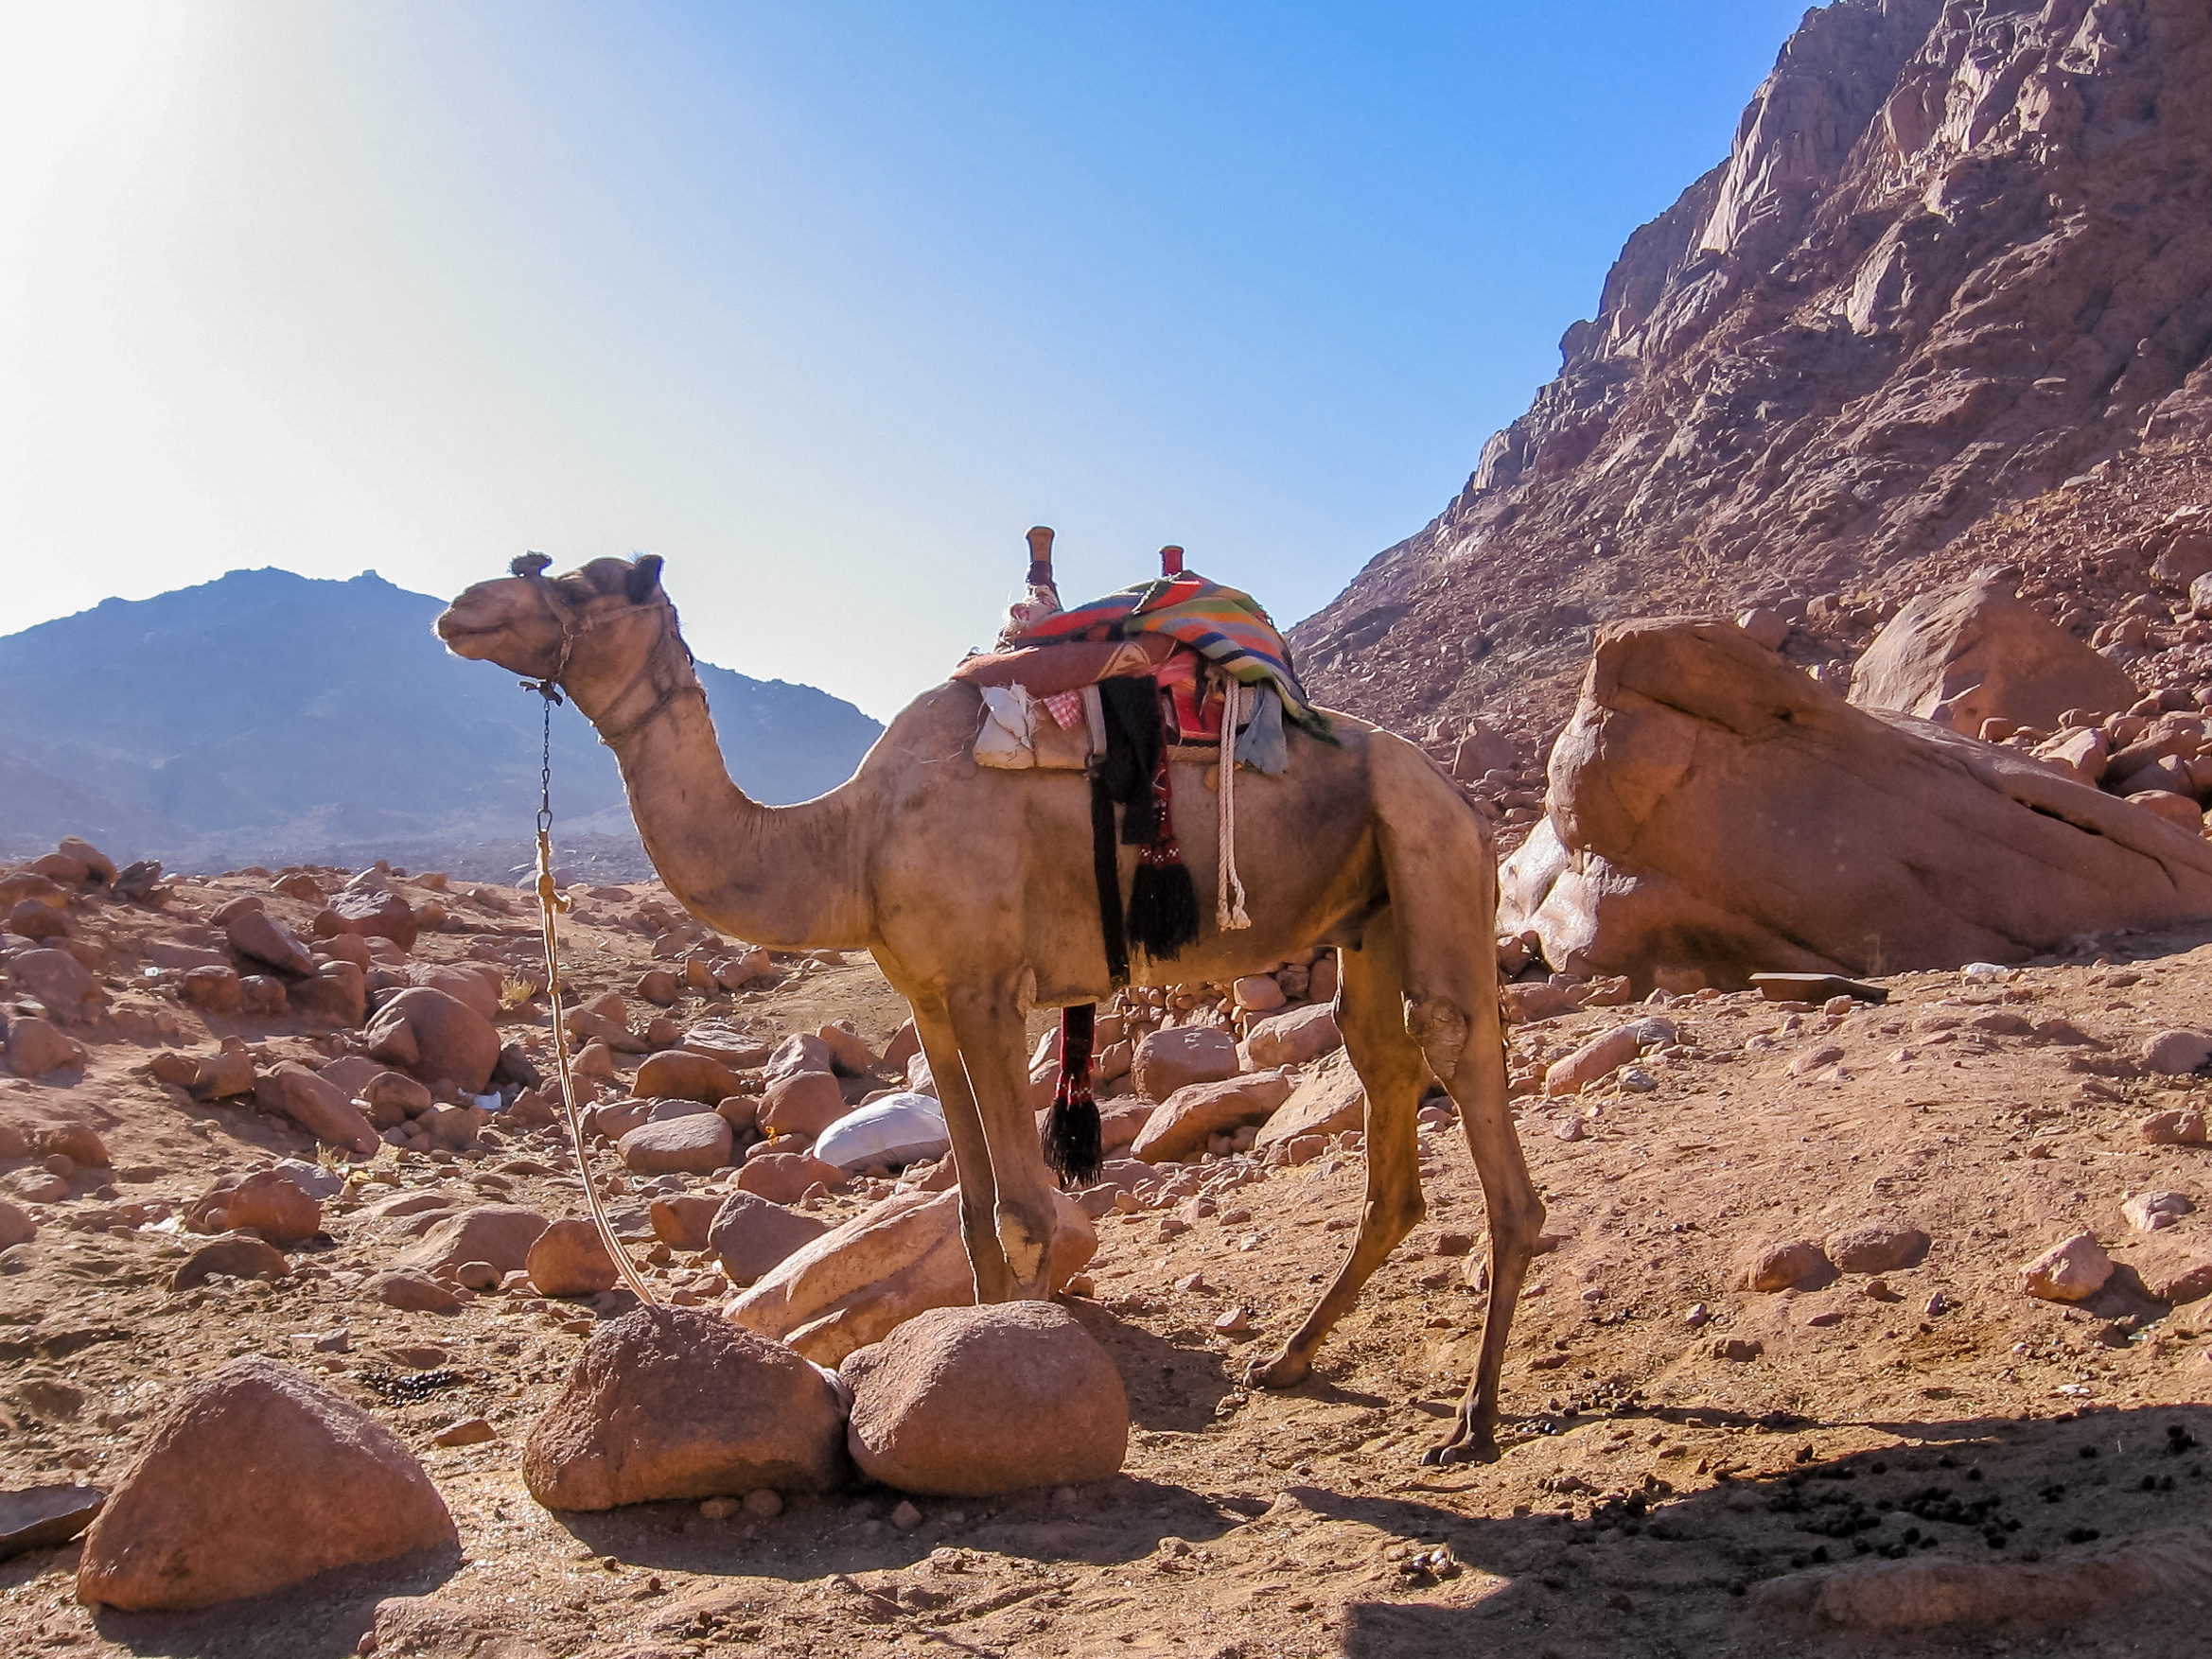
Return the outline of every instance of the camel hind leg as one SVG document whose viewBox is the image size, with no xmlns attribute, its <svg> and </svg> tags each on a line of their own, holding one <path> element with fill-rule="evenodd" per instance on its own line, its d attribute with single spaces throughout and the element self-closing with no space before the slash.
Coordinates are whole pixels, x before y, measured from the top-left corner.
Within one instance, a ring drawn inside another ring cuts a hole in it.
<svg viewBox="0 0 2212 1659">
<path fill-rule="evenodd" d="M 1495 1457 L 1501 1373 L 1514 1310 L 1546 1215 L 1532 1183 L 1510 1109 L 1494 944 L 1497 885 L 1495 855 L 1486 831 L 1462 799 L 1409 744 L 1377 741 L 1374 763 L 1381 849 L 1394 912 L 1401 918 L 1406 1026 L 1456 1103 L 1484 1196 L 1490 1245 L 1489 1286 L 1478 1365 L 1457 1410 L 1452 1434 L 1424 1454 L 1423 1462 L 1485 1461 Z"/>
<path fill-rule="evenodd" d="M 1383 911 L 1371 921 L 1359 950 L 1342 952 L 1338 1016 L 1346 1049 L 1366 1091 L 1364 1147 L 1368 1177 L 1359 1230 L 1350 1252 L 1317 1305 L 1278 1353 L 1249 1368 L 1248 1378 L 1258 1386 L 1292 1387 L 1308 1375 L 1313 1353 L 1352 1303 L 1362 1285 L 1424 1214 L 1417 1162 L 1416 1118 L 1421 1083 L 1421 1054 L 1405 1026 L 1401 994 L 1398 920 L 1393 911 Z"/>
</svg>

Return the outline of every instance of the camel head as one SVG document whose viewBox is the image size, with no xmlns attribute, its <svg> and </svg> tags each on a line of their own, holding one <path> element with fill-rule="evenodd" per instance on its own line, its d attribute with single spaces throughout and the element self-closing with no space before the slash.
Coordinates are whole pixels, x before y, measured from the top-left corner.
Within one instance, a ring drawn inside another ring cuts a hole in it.
<svg viewBox="0 0 2212 1659">
<path fill-rule="evenodd" d="M 595 690 L 605 694 L 630 682 L 664 630 L 673 626 L 673 613 L 660 584 L 661 558 L 648 553 L 634 562 L 602 557 L 562 576 L 547 576 L 545 555 L 531 553 L 513 561 L 511 576 L 478 584 L 460 595 L 436 620 L 435 632 L 453 653 L 467 659 L 491 661 L 529 679 L 555 681 L 589 708 Z"/>
</svg>

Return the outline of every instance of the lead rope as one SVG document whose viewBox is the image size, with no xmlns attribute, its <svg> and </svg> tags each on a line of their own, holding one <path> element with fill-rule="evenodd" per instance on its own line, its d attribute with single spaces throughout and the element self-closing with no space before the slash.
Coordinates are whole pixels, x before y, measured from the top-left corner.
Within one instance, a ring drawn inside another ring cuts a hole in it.
<svg viewBox="0 0 2212 1659">
<path fill-rule="evenodd" d="M 1245 909 L 1246 892 L 1235 866 L 1235 779 L 1238 764 L 1236 754 L 1240 685 L 1233 675 L 1223 674 L 1223 705 L 1219 769 L 1220 786 L 1217 929 L 1223 932 L 1248 929 L 1253 925 Z"/>
<path fill-rule="evenodd" d="M 550 675 L 545 681 L 521 681 L 523 689 L 537 692 L 543 700 L 544 716 L 541 759 L 541 802 L 536 820 L 537 866 L 535 887 L 541 914 L 541 931 L 553 1026 L 553 1040 L 564 1112 L 590 1216 L 604 1247 L 625 1285 L 646 1307 L 658 1305 L 650 1285 L 618 1240 L 595 1185 L 587 1156 L 565 1032 L 561 977 L 558 965 L 557 914 L 571 909 L 570 902 L 559 894 L 554 879 L 550 833 L 553 818 L 550 803 L 550 739 L 552 707 L 563 699 Z"/>
</svg>

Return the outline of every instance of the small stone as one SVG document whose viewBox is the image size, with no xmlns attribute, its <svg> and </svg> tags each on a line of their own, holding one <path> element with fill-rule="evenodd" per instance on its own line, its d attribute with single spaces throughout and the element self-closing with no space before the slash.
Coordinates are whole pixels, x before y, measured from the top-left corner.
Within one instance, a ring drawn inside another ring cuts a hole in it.
<svg viewBox="0 0 2212 1659">
<path fill-rule="evenodd" d="M 2172 1227 L 2181 1217 L 2193 1213 L 2196 1207 L 2186 1196 L 2179 1193 L 2159 1191 L 2134 1195 L 2125 1199 L 2121 1207 L 2123 1216 L 2132 1228 L 2148 1232 Z"/>
<path fill-rule="evenodd" d="M 1231 1309 L 1219 1317 L 1214 1322 L 1214 1330 L 1220 1335 L 1237 1335 L 1246 1333 L 1251 1329 L 1252 1321 L 1251 1310 L 1241 1305 Z"/>
<path fill-rule="evenodd" d="M 2160 1111 L 2146 1117 L 2138 1125 L 2139 1137 L 2145 1144 L 2155 1145 L 2203 1145 L 2207 1140 L 2205 1118 L 2202 1109 L 2194 1106 Z"/>
<path fill-rule="evenodd" d="M 1744 1284 L 1755 1292 L 1776 1292 L 1833 1276 L 1834 1267 L 1819 1245 L 1806 1239 L 1767 1244 L 1753 1255 L 1744 1270 Z"/>
<path fill-rule="evenodd" d="M 892 1526 L 904 1531 L 912 1529 L 922 1522 L 922 1512 L 909 1501 L 902 1501 L 891 1512 L 888 1518 Z"/>
<path fill-rule="evenodd" d="M 442 1447 L 456 1447 L 479 1443 L 496 1439 L 498 1433 L 486 1419 L 475 1417 L 455 1423 L 433 1436 L 433 1444 Z"/>
<path fill-rule="evenodd" d="M 403 1311 L 432 1312 L 452 1312 L 462 1304 L 457 1294 L 425 1273 L 413 1270 L 403 1269 L 377 1273 L 363 1284 L 363 1295 Z"/>
<path fill-rule="evenodd" d="M 1692 1305 L 1685 1315 L 1685 1321 L 1693 1330 L 1710 1322 L 1712 1316 L 1706 1303 L 1699 1302 Z"/>
<path fill-rule="evenodd" d="M 699 1507 L 699 1514 L 705 1519 L 717 1521 L 727 1519 L 738 1512 L 741 1507 L 740 1502 L 725 1496 L 717 1496 L 703 1501 Z"/>
<path fill-rule="evenodd" d="M 1764 1345 L 1761 1340 L 1731 1337 L 1715 1339 L 1711 1351 L 1713 1357 L 1735 1363 L 1747 1363 L 1763 1356 Z"/>
<path fill-rule="evenodd" d="M 1578 1115 L 1571 1114 L 1558 1121 L 1554 1129 L 1554 1138 L 1571 1144 L 1585 1139 L 1586 1130 L 1583 1119 Z"/>
<path fill-rule="evenodd" d="M 2149 1071 L 2165 1075 L 2186 1075 L 2204 1067 L 2212 1058 L 2212 1036 L 2190 1030 L 2168 1030 L 2157 1033 L 2145 1043 L 2142 1062 Z"/>
<path fill-rule="evenodd" d="M 1196 1272 L 1174 1282 L 1174 1288 L 1179 1291 L 1188 1293 L 1199 1293 L 1206 1291 L 1209 1287 L 1204 1280 L 1203 1273 Z"/>
<path fill-rule="evenodd" d="M 759 1519 L 774 1518 L 781 1513 L 784 1507 L 783 1499 L 778 1492 L 772 1489 L 762 1488 L 747 1493 L 743 1500 L 744 1512 L 748 1516 Z"/>
<path fill-rule="evenodd" d="M 1826 1242 L 1826 1256 L 1840 1271 L 1875 1273 L 1913 1266 L 1923 1258 L 1931 1243 L 1927 1234 L 1916 1229 L 1889 1224 L 1873 1224 L 1835 1233 Z"/>
<path fill-rule="evenodd" d="M 593 1224 L 576 1217 L 554 1222 L 531 1244 L 524 1266 L 532 1285 L 545 1297 L 591 1295 L 609 1290 L 619 1282 L 619 1273 Z"/>
<path fill-rule="evenodd" d="M 1845 1051 L 1835 1044 L 1822 1044 L 1800 1054 L 1790 1064 L 1788 1070 L 1793 1074 L 1801 1076 L 1837 1063 L 1845 1057 Z"/>
<path fill-rule="evenodd" d="M 259 1238 L 238 1235 L 215 1239 L 194 1250 L 175 1270 L 168 1286 L 173 1293 L 193 1289 L 217 1274 L 241 1279 L 272 1279 L 283 1277 L 288 1268 L 284 1255 Z"/>
</svg>

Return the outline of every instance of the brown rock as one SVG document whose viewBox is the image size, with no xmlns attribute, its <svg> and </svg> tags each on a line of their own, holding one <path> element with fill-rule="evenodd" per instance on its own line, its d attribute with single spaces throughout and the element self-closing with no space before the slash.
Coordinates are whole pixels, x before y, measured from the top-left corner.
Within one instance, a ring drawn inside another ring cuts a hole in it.
<svg viewBox="0 0 2212 1659">
<path fill-rule="evenodd" d="M 57 847 L 57 855 L 85 868 L 85 874 L 79 879 L 100 884 L 112 883 L 118 874 L 117 866 L 111 859 L 87 840 L 74 834 L 61 837 Z"/>
<path fill-rule="evenodd" d="M 870 1072 L 879 1062 L 873 1052 L 859 1036 L 850 1021 L 823 1024 L 816 1034 L 830 1050 L 834 1066 L 837 1071 L 850 1075 L 858 1075 Z"/>
<path fill-rule="evenodd" d="M 202 966 L 187 969 L 181 987 L 187 1004 L 205 1012 L 232 1016 L 241 1015 L 245 1009 L 241 978 L 235 969 L 225 966 Z"/>
<path fill-rule="evenodd" d="M 46 947 L 17 952 L 8 963 L 16 995 L 36 998 L 55 1023 L 67 1026 L 97 1021 L 104 1004 L 104 994 L 87 968 L 70 953 L 58 948 Z"/>
<path fill-rule="evenodd" d="M 1542 1091 L 1548 1097 L 1577 1093 L 1638 1057 L 1641 1046 L 1639 1029 L 1633 1024 L 1617 1028 L 1594 1039 L 1546 1069 Z"/>
<path fill-rule="evenodd" d="M 2045 1300 L 2069 1302 L 2081 1301 L 2098 1291 L 2114 1272 L 2114 1265 L 2095 1237 L 2081 1232 L 2068 1238 L 2019 1270 L 2020 1286 L 2027 1294 Z"/>
<path fill-rule="evenodd" d="M 258 1085 L 252 1056 L 240 1039 L 228 1036 L 215 1053 L 196 1057 L 189 1091 L 197 1100 L 211 1101 L 255 1093 Z"/>
<path fill-rule="evenodd" d="M 815 1137 L 851 1110 L 834 1077 L 825 1073 L 799 1073 L 789 1074 L 769 1085 L 761 1099 L 756 1117 L 760 1126 L 772 1133 Z"/>
<path fill-rule="evenodd" d="M 32 1240 L 36 1235 L 39 1229 L 30 1214 L 16 1204 L 0 1199 L 0 1250 Z"/>
<path fill-rule="evenodd" d="M 1262 1151 L 1305 1136 L 1328 1136 L 1363 1126 L 1366 1093 L 1347 1054 L 1340 1052 L 1331 1055 L 1301 1079 L 1285 1103 L 1264 1122 L 1255 1145 Z"/>
<path fill-rule="evenodd" d="M 804 1213 L 791 1210 L 760 1195 L 741 1189 L 725 1196 L 710 1222 L 705 1249 L 719 1261 L 733 1284 L 750 1285 L 800 1249 L 830 1231 L 828 1223 Z"/>
<path fill-rule="evenodd" d="M 978 1495 L 1108 1479 L 1119 1472 L 1126 1451 L 1130 1417 L 1126 1393 L 1112 1358 L 1072 1314 L 1051 1302 L 1017 1301 L 984 1307 L 942 1307 L 922 1313 L 844 1360 L 839 1371 L 854 1391 L 847 1445 L 862 1473 L 899 1491 L 945 1495 Z"/>
<path fill-rule="evenodd" d="M 796 1203 L 812 1186 L 820 1183 L 835 1188 L 842 1185 L 846 1178 L 842 1169 L 802 1153 L 770 1152 L 764 1155 L 748 1156 L 740 1171 L 735 1183 L 737 1189 L 779 1204 Z"/>
<path fill-rule="evenodd" d="M 1563 986 L 1542 981 L 1524 984 L 1511 984 L 1501 988 L 1504 1011 L 1508 1023 L 1527 1023 L 1574 1013 L 1580 1005 Z"/>
<path fill-rule="evenodd" d="M 2174 1305 L 2199 1301 L 2212 1294 L 2212 1246 L 2200 1231 L 2181 1233 L 2164 1232 L 2140 1244 L 2130 1252 L 2129 1259 L 2150 1295 Z"/>
<path fill-rule="evenodd" d="M 924 1309 L 972 1304 L 975 1287 L 958 1226 L 958 1191 L 940 1192 L 902 1191 L 794 1252 L 730 1305 L 729 1318 L 764 1336 L 777 1338 L 820 1365 L 835 1365 L 855 1349 L 877 1340 Z M 1047 1278 L 1056 1294 L 1088 1262 L 1097 1246 L 1093 1223 L 1067 1196 L 1054 1191 Z"/>
<path fill-rule="evenodd" d="M 443 991 L 489 1022 L 499 1017 L 501 977 L 496 969 L 481 965 L 413 964 L 406 970 L 409 983 L 414 987 Z"/>
<path fill-rule="evenodd" d="M 571 1218 L 553 1222 L 531 1246 L 524 1264 L 532 1284 L 542 1296 L 560 1297 L 596 1294 L 613 1288 L 621 1275 L 594 1226 L 589 1221 Z"/>
<path fill-rule="evenodd" d="M 311 1239 L 321 1231 L 320 1203 L 281 1172 L 264 1169 L 248 1175 L 228 1174 L 185 1210 L 185 1225 L 197 1232 L 219 1232 L 247 1229 L 273 1244 L 295 1244 Z"/>
<path fill-rule="evenodd" d="M 349 887 L 331 899 L 330 904 L 314 917 L 313 931 L 319 938 L 349 934 L 364 937 L 384 937 L 404 951 L 412 950 L 419 933 L 419 921 L 403 896 L 387 886 Z"/>
<path fill-rule="evenodd" d="M 674 973 L 664 969 L 652 969 L 642 974 L 637 983 L 636 993 L 641 1000 L 662 1007 L 674 1005 L 683 995 L 683 985 Z"/>
<path fill-rule="evenodd" d="M 394 1257 L 393 1267 L 435 1275 L 452 1272 L 465 1263 L 481 1261 L 490 1265 L 502 1274 L 526 1267 L 531 1248 L 549 1228 L 548 1218 L 533 1209 L 512 1205 L 480 1205 L 441 1222 L 420 1240 Z"/>
<path fill-rule="evenodd" d="M 286 1060 L 257 1080 L 255 1091 L 256 1108 L 263 1111 L 288 1116 L 319 1140 L 365 1156 L 374 1155 L 381 1143 L 373 1126 L 342 1091 L 299 1062 Z"/>
<path fill-rule="evenodd" d="M 347 1026 L 359 1026 L 366 1013 L 366 982 L 364 969 L 349 960 L 334 959 L 319 963 L 313 975 L 288 987 L 289 1004 L 300 1015 Z"/>
<path fill-rule="evenodd" d="M 2186 1075 L 2212 1062 L 2212 1037 L 2199 1031 L 2168 1030 L 2157 1033 L 2145 1043 L 2144 1065 L 2151 1072 L 2165 1075 Z"/>
<path fill-rule="evenodd" d="M 1881 1273 L 1915 1266 L 1925 1256 L 1930 1243 L 1928 1235 L 1919 1230 L 1897 1225 L 1876 1223 L 1831 1234 L 1826 1244 L 1826 1257 L 1840 1271 L 1851 1273 Z"/>
<path fill-rule="evenodd" d="M 283 1255 L 262 1239 L 241 1235 L 218 1237 L 193 1250 L 178 1266 L 168 1282 L 172 1293 L 193 1289 L 218 1274 L 242 1279 L 278 1279 L 290 1270 Z"/>
<path fill-rule="evenodd" d="M 846 1483 L 842 1406 L 837 1392 L 815 1368 L 791 1351 L 694 1309 L 640 1309 L 606 1324 L 592 1336 L 556 1399 L 532 1430 L 523 1452 L 523 1480 L 534 1497 L 551 1510 L 603 1510 L 628 1503 L 698 1498 L 764 1489 L 785 1492 L 828 1492 Z"/>
<path fill-rule="evenodd" d="M 1343 1044 L 1331 1006 L 1323 1003 L 1276 1014 L 1252 1023 L 1244 1048 L 1254 1068 L 1270 1068 L 1299 1064 L 1339 1048 Z"/>
<path fill-rule="evenodd" d="M 652 1199 L 648 1214 L 655 1235 L 674 1250 L 695 1251 L 707 1249 L 710 1230 L 724 1200 L 705 1195 L 675 1195 Z"/>
<path fill-rule="evenodd" d="M 321 906 L 325 897 L 325 891 L 312 876 L 303 871 L 296 871 L 280 877 L 271 883 L 271 890 L 280 895 Z"/>
<path fill-rule="evenodd" d="M 640 1097 L 693 1100 L 711 1105 L 740 1091 L 739 1078 L 729 1067 L 710 1056 L 686 1049 L 671 1049 L 651 1056 L 641 1064 L 633 1089 Z"/>
<path fill-rule="evenodd" d="M 228 943 L 243 955 L 293 974 L 305 976 L 313 972 L 313 960 L 307 947 L 290 928 L 259 907 L 257 899 L 254 908 L 235 910 L 223 923 Z"/>
<path fill-rule="evenodd" d="M 771 1085 L 787 1076 L 804 1073 L 833 1074 L 834 1068 L 833 1052 L 821 1039 L 811 1034 L 799 1033 L 788 1038 L 771 1052 L 764 1067 L 764 1081 Z"/>
<path fill-rule="evenodd" d="M 399 1441 L 378 1422 L 288 1366 L 251 1355 L 186 1386 L 151 1428 L 86 1538 L 76 1584 L 81 1602 L 131 1610 L 191 1608 L 267 1593 L 335 1567 L 382 1561 L 424 1549 L 453 1549 L 458 1542 L 453 1523 L 438 1492 Z"/>
<path fill-rule="evenodd" d="M 500 1055 L 500 1038 L 489 1021 L 448 992 L 420 987 L 402 991 L 380 1007 L 365 1032 L 371 1057 L 405 1068 L 431 1086 L 445 1081 L 470 1094 L 483 1093 Z"/>
<path fill-rule="evenodd" d="M 76 1165 L 85 1167 L 105 1167 L 111 1163 L 111 1156 L 101 1137 L 89 1126 L 79 1122 L 48 1125 L 36 1130 L 31 1139 L 36 1151 L 47 1157 L 61 1156 Z"/>
<path fill-rule="evenodd" d="M 1809 1240 L 1796 1240 L 1764 1245 L 1747 1261 L 1743 1281 L 1752 1291 L 1772 1292 L 1821 1283 L 1835 1277 L 1834 1267 L 1818 1244 Z"/>
<path fill-rule="evenodd" d="M 1176 1091 L 1154 1109 L 1132 1146 L 1131 1156 L 1148 1163 L 1182 1161 L 1203 1148 L 1213 1134 L 1230 1133 L 1246 1125 L 1263 1125 L 1290 1097 L 1292 1086 L 1280 1072 L 1261 1072 L 1208 1083 L 1191 1084 Z"/>
<path fill-rule="evenodd" d="M 2212 847 L 2135 808 L 2066 780 L 2029 758 L 1900 716 L 1860 711 L 1724 623 L 1657 620 L 1604 626 L 1579 706 L 1552 757 L 1550 812 L 1502 868 L 1500 931 L 1536 930 L 1547 960 L 1572 971 L 1627 973 L 1639 990 L 1657 982 L 1741 986 L 1759 969 L 1855 974 L 2024 958 L 2085 933 L 2212 916 Z"/>
<path fill-rule="evenodd" d="M 921 1039 L 913 1022 L 908 1020 L 899 1027 L 887 1045 L 883 1061 L 885 1068 L 896 1074 L 902 1074 L 912 1057 L 921 1052 Z"/>
<path fill-rule="evenodd" d="M 1239 1009 L 1255 1014 L 1267 1014 L 1282 1007 L 1288 1000 L 1276 980 L 1271 975 L 1253 975 L 1236 979 L 1231 987 L 1233 1001 Z"/>
<path fill-rule="evenodd" d="M 362 1285 L 362 1295 L 403 1311 L 443 1313 L 454 1311 L 461 1306 L 461 1298 L 456 1292 L 423 1272 L 411 1269 L 391 1269 L 372 1275 Z"/>
<path fill-rule="evenodd" d="M 2164 1110 L 2150 1115 L 2140 1121 L 2137 1131 L 2147 1144 L 2178 1144 L 2200 1145 L 2206 1144 L 2207 1134 L 2204 1116 L 2201 1109 L 2189 1107 Z"/>
<path fill-rule="evenodd" d="M 8 1022 L 6 1049 L 9 1070 L 18 1077 L 36 1078 L 84 1065 L 89 1055 L 86 1048 L 49 1021 L 34 1017 L 18 1016 Z"/>
<path fill-rule="evenodd" d="M 66 915 L 37 900 L 26 899 L 16 903 L 7 914 L 3 931 L 34 940 L 74 937 L 74 927 Z"/>
<path fill-rule="evenodd" d="M 2154 1191 L 2130 1195 L 2121 1204 L 2122 1216 L 2133 1229 L 2141 1231 L 2157 1231 L 2172 1227 L 2183 1217 L 2194 1213 L 2196 1207 L 2186 1195 L 2174 1192 Z"/>
<path fill-rule="evenodd" d="M 1168 1027 L 1148 1035 L 1138 1043 L 1132 1074 L 1138 1092 L 1156 1101 L 1165 1101 L 1178 1090 L 1193 1083 L 1217 1081 L 1236 1074 L 1240 1067 L 1235 1039 L 1226 1031 L 1206 1027 Z"/>
<path fill-rule="evenodd" d="M 635 1174 L 648 1177 L 674 1173 L 708 1175 L 731 1163 L 733 1133 L 730 1124 L 717 1113 L 708 1111 L 678 1118 L 646 1123 L 622 1136 L 618 1149 L 624 1165 Z"/>
<path fill-rule="evenodd" d="M 1984 578 L 1951 588 L 1931 590 L 1913 598 L 1887 622 L 1853 671 L 1851 702 L 1865 707 L 1895 711 L 1939 722 L 1962 734 L 1977 735 L 1985 719 L 1999 719 L 2048 730 L 2068 708 L 2126 708 L 2138 695 L 2131 679 L 2113 663 L 2053 624 L 2013 594 L 2014 581 Z"/>
</svg>

